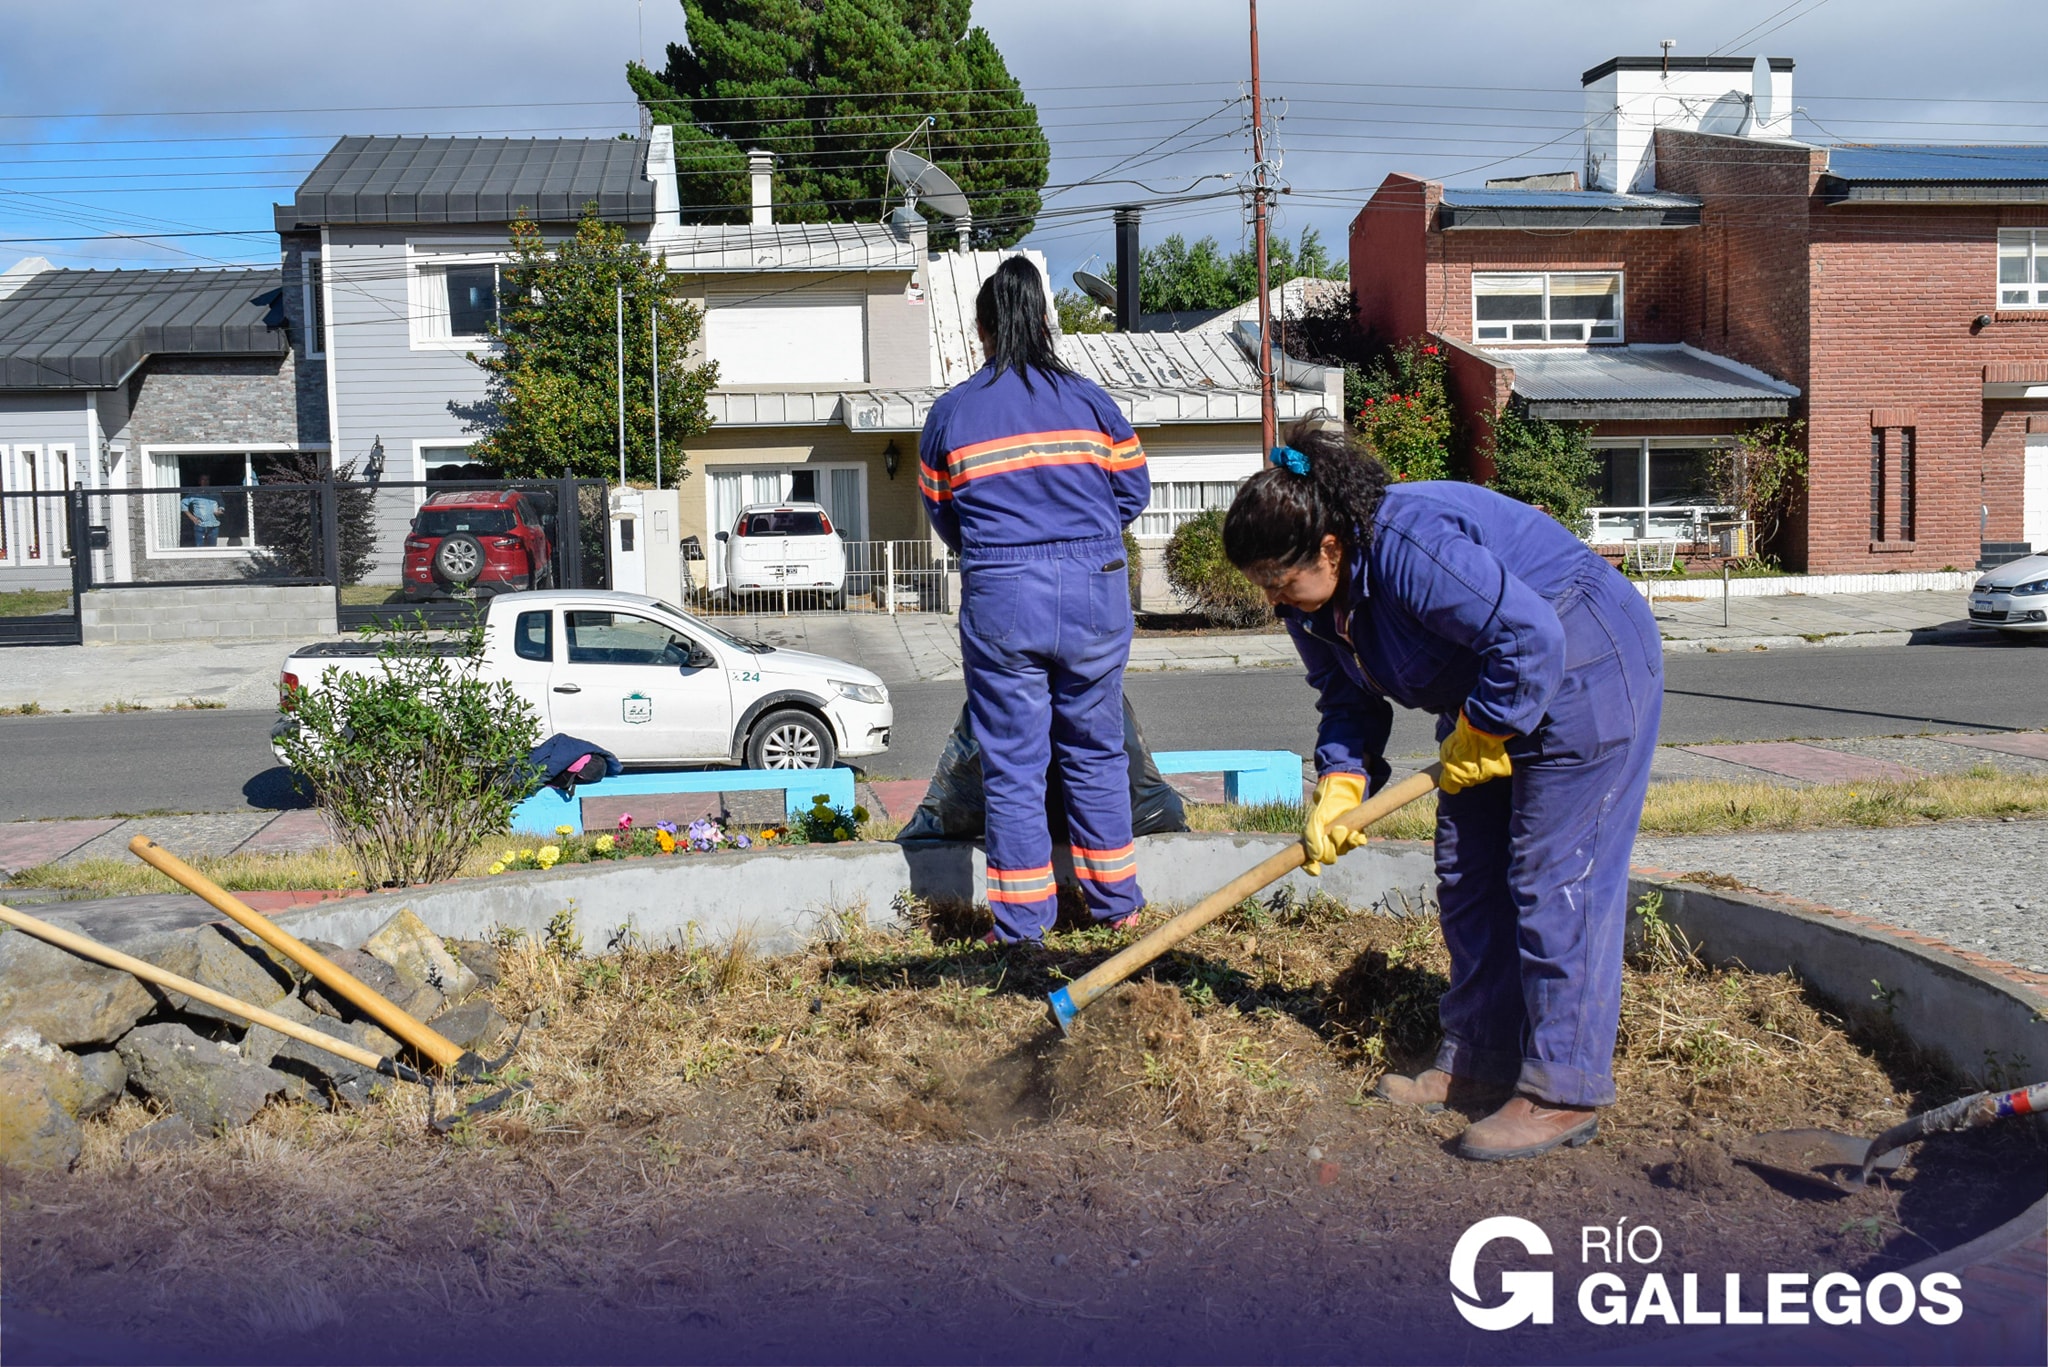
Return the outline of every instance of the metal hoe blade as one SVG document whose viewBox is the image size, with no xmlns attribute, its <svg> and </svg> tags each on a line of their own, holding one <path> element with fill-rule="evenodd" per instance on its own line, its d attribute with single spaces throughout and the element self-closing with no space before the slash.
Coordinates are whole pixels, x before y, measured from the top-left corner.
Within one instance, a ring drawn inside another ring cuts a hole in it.
<svg viewBox="0 0 2048 1367">
<path fill-rule="evenodd" d="M 1818 1128 L 1771 1132 L 1751 1137 L 1734 1146 L 1731 1157 L 1748 1166 L 1835 1193 L 1849 1194 L 1864 1188 L 1864 1168 L 1874 1141 Z M 1893 1173 L 1904 1161 L 1903 1149 L 1882 1154 L 1873 1168 L 1877 1173 Z"/>
</svg>

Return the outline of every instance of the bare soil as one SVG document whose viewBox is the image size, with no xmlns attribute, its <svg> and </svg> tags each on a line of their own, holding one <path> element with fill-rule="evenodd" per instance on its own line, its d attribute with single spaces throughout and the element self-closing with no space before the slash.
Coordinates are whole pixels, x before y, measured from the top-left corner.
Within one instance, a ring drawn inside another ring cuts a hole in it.
<svg viewBox="0 0 2048 1367">
<path fill-rule="evenodd" d="M 1564 1292 L 1578 1281 L 1581 1225 L 1654 1225 L 1667 1276 L 1744 1274 L 1754 1309 L 1766 1270 L 1877 1274 L 1992 1229 L 2048 1188 L 2042 1148 L 2021 1129 L 1948 1136 L 1921 1146 L 1890 1183 L 1849 1197 L 1812 1196 L 1732 1163 L 1729 1147 L 1750 1132 L 1815 1126 L 1868 1136 L 1959 1089 L 1891 1041 L 1853 1037 L 1789 978 L 1705 969 L 1656 935 L 1629 968 L 1617 1071 L 1621 1094 L 1592 1145 L 1521 1163 L 1476 1166 L 1453 1156 L 1466 1114 L 1421 1115 L 1370 1098 L 1380 1070 L 1426 1061 L 1447 962 L 1431 916 L 1352 910 L 1320 900 L 1238 909 L 1086 1015 L 1069 1042 L 1045 1025 L 1043 994 L 1127 942 L 1101 929 L 1063 930 L 1042 950 L 1001 951 L 978 942 L 973 908 L 907 908 L 923 927 L 907 934 L 852 930 L 804 955 L 759 961 L 737 947 L 623 948 L 593 959 L 528 941 L 508 947 L 500 1009 L 548 1015 L 519 1053 L 532 1092 L 440 1140 L 424 1134 L 425 1096 L 409 1088 L 353 1113 L 274 1103 L 247 1129 L 187 1150 L 123 1160 L 119 1140 L 152 1118 L 133 1100 L 95 1124 L 75 1174 L 5 1177 L 5 1290 L 12 1323 L 148 1345 L 152 1359 L 483 1361 L 1459 1361 L 1639 1352 L 1659 1328 L 1589 1330 L 1561 1305 L 1557 1325 L 1514 1336 L 1478 1334 L 1455 1315 L 1445 1269 L 1457 1235 L 1487 1215 L 1520 1214 L 1551 1233 Z"/>
</svg>

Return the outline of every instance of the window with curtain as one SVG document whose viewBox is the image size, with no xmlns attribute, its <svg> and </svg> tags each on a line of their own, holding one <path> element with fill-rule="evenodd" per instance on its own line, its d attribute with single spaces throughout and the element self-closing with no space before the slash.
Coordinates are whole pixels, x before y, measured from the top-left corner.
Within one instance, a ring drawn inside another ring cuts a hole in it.
<svg viewBox="0 0 2048 1367">
<path fill-rule="evenodd" d="M 1165 539 L 1202 512 L 1214 509 L 1228 509 L 1243 481 L 1239 480 L 1185 481 L 1153 482 L 1148 507 L 1140 516 L 1134 532 L 1139 537 Z"/>
<path fill-rule="evenodd" d="M 1616 343 L 1622 341 L 1622 274 L 1618 272 L 1558 272 L 1506 273 L 1476 272 L 1472 278 L 1475 339 L 1481 342 L 1514 343 Z"/>
<path fill-rule="evenodd" d="M 1998 231 L 1999 307 L 2003 309 L 2048 308 L 2048 228 L 2035 229 L 2006 229 Z"/>
<path fill-rule="evenodd" d="M 266 519 L 253 515 L 252 504 L 257 496 L 250 493 L 272 476 L 281 452 L 174 452 L 151 452 L 150 484 L 164 492 L 152 495 L 150 549 L 154 554 L 190 550 L 249 550 L 261 548 L 265 543 Z"/>
</svg>

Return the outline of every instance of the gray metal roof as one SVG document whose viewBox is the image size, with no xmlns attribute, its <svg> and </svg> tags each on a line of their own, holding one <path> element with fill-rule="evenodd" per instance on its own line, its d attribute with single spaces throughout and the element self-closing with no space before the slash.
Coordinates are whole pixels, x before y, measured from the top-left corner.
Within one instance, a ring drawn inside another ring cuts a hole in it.
<svg viewBox="0 0 2048 1367">
<path fill-rule="evenodd" d="M 2048 145 L 1967 145 L 1945 146 L 1867 144 L 1829 147 L 1821 193 L 1832 202 L 2048 202 Z"/>
<path fill-rule="evenodd" d="M 1693 197 L 1663 192 L 1627 193 L 1496 187 L 1446 188 L 1442 194 L 1439 226 L 1445 229 L 1508 228 L 1607 228 L 1690 227 L 1699 225 L 1702 201 Z"/>
<path fill-rule="evenodd" d="M 1494 349 L 1486 353 L 1490 360 L 1513 369 L 1513 391 L 1537 416 L 1557 418 L 1612 419 L 1676 417 L 1739 418 L 1785 416 L 1799 389 L 1739 363 L 1685 346 L 1638 346 L 1617 347 Z"/>
<path fill-rule="evenodd" d="M 825 224 L 728 225 L 692 225 L 656 232 L 648 246 L 662 253 L 670 270 L 681 274 L 780 271 L 850 271 L 915 270 L 922 258 L 917 247 L 880 223 L 829 223 Z"/>
<path fill-rule="evenodd" d="M 38 274 L 0 300 L 0 389 L 103 388 L 117 385 L 150 355 L 280 355 L 288 348 L 285 328 L 265 326 L 268 305 L 252 301 L 283 286 L 280 267 L 254 269 L 121 271 L 51 270 Z"/>
<path fill-rule="evenodd" d="M 1735 71 L 1751 71 L 1756 58 L 1735 56 L 1694 56 L 1673 54 L 1656 56 L 1618 56 L 1582 73 L 1582 85 L 1588 85 L 1618 70 Z M 1774 57 L 1766 59 L 1772 71 L 1791 71 L 1795 69 L 1795 60 L 1788 57 Z"/>
<path fill-rule="evenodd" d="M 300 186 L 294 204 L 275 206 L 276 229 L 282 231 L 332 224 L 436 224 L 505 223 L 523 214 L 543 222 L 574 222 L 593 201 L 601 217 L 611 221 L 649 223 L 655 220 L 655 185 L 645 178 L 647 144 L 638 140 L 385 137 L 341 137 Z"/>
</svg>

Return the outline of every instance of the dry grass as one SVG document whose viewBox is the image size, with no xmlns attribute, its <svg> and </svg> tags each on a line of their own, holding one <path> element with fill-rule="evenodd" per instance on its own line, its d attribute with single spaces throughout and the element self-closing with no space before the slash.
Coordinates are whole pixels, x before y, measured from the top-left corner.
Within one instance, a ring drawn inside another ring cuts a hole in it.
<svg viewBox="0 0 2048 1367">
<path fill-rule="evenodd" d="M 192 857 L 191 863 L 230 891 L 360 888 L 361 879 L 345 852 L 332 848 L 297 854 L 240 854 Z M 20 871 L 5 886 L 51 888 L 100 897 L 182 892 L 182 887 L 152 868 L 126 855 L 46 864 Z M 474 854 L 464 866 L 463 876 L 483 876 L 495 853 L 487 851 Z"/>
<path fill-rule="evenodd" d="M 1960 774 L 1936 775 L 1905 781 L 1879 781 L 1787 787 L 1760 782 L 1685 780 L 1654 784 L 1649 790 L 1640 827 L 1643 835 L 1682 835 L 1911 825 L 1926 822 L 2048 814 L 2048 776 L 2012 773 L 1986 764 Z M 1190 805 L 1188 815 L 1191 830 L 1215 832 L 1254 831 L 1292 833 L 1300 829 L 1304 809 L 1294 804 L 1243 805 Z M 1436 803 L 1433 793 L 1388 817 L 1372 829 L 1375 837 L 1427 841 L 1434 836 Z"/>
</svg>

